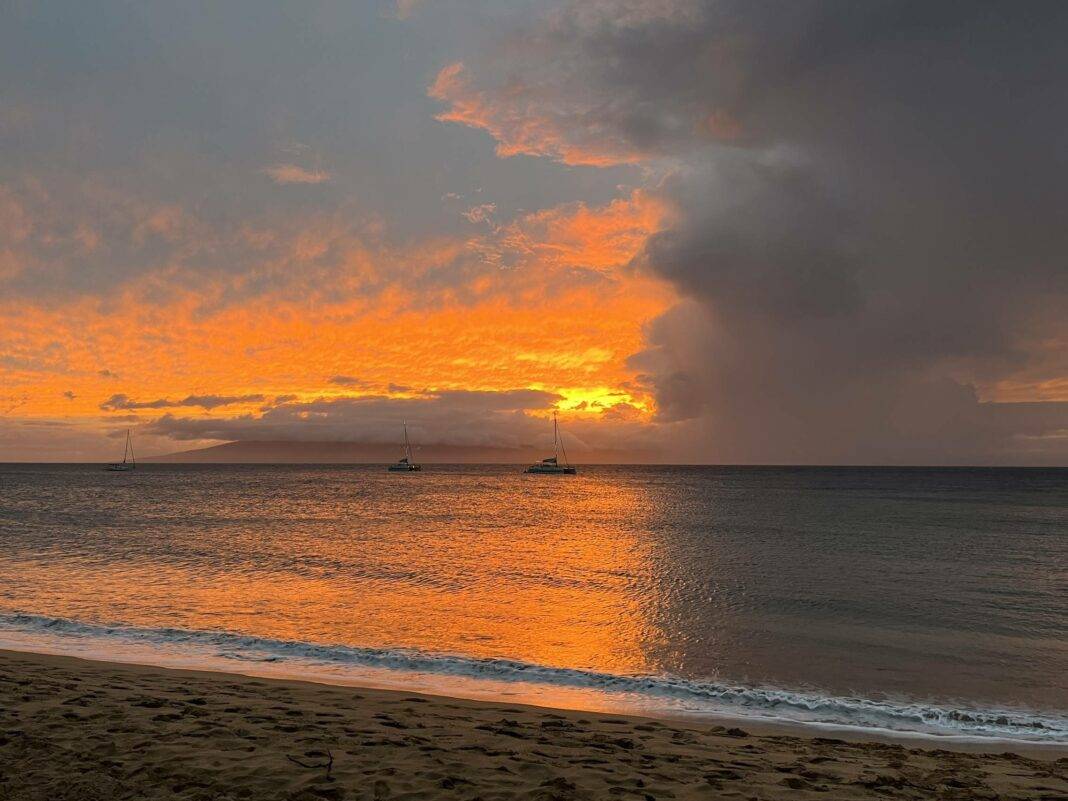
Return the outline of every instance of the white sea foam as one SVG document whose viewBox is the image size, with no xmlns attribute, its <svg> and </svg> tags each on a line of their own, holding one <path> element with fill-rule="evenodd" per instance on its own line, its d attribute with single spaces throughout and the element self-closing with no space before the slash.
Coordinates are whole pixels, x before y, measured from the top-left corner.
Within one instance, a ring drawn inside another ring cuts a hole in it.
<svg viewBox="0 0 1068 801">
<path fill-rule="evenodd" d="M 230 661 L 285 664 L 289 676 L 327 666 L 338 676 L 348 667 L 491 682 L 574 689 L 641 700 L 642 709 L 666 708 L 698 714 L 738 716 L 904 732 L 1021 740 L 1052 743 L 1068 742 L 1068 716 L 1015 709 L 979 709 L 924 703 L 826 695 L 815 692 L 751 686 L 662 675 L 622 675 L 590 670 L 546 666 L 515 660 L 432 653 L 413 649 L 352 647 L 269 638 L 231 632 L 91 623 L 41 615 L 17 613 L 0 615 L 0 640 L 5 632 L 31 638 L 38 634 L 55 642 L 79 643 L 81 651 L 129 646 L 208 657 L 216 664 Z"/>
</svg>

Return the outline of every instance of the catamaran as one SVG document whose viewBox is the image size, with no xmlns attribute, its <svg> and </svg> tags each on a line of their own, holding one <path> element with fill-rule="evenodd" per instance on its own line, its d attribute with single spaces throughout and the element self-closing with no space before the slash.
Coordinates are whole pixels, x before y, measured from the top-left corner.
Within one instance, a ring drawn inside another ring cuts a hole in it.
<svg viewBox="0 0 1068 801">
<path fill-rule="evenodd" d="M 559 436 L 557 414 L 554 410 L 553 414 L 554 434 L 554 455 L 526 468 L 525 473 L 542 474 L 577 474 L 576 468 L 568 464 L 565 450 Z M 559 460 L 562 454 L 564 461 Z"/>
<path fill-rule="evenodd" d="M 131 431 L 128 429 L 123 459 L 121 463 L 113 463 L 108 465 L 106 469 L 110 471 L 129 471 L 135 469 L 136 465 L 132 446 L 131 435 Z"/>
<path fill-rule="evenodd" d="M 403 424 L 404 436 L 404 457 L 400 459 L 397 463 L 393 464 L 388 467 L 388 472 L 404 472 L 421 471 L 421 466 L 412 462 L 412 455 L 411 448 L 407 432 L 406 423 Z"/>
</svg>

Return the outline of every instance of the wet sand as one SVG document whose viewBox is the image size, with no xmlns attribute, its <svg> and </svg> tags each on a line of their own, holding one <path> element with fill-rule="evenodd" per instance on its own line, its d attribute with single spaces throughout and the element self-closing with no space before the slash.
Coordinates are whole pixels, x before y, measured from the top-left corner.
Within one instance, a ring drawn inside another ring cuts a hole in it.
<svg viewBox="0 0 1068 801">
<path fill-rule="evenodd" d="M 1068 798 L 1068 757 L 1035 759 L 1017 753 L 983 754 L 906 747 L 898 744 L 753 734 L 739 728 L 555 710 L 372 690 L 80 660 L 75 658 L 0 651 L 0 799 L 7 801 L 102 801 L 114 799 L 293 799 L 599 799 L 1027 799 L 1033 801 Z"/>
</svg>

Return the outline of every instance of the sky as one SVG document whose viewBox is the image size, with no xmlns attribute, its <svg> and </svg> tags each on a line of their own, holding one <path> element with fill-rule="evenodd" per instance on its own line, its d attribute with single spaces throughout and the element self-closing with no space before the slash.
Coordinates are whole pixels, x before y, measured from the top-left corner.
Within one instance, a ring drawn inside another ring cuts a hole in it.
<svg viewBox="0 0 1068 801">
<path fill-rule="evenodd" d="M 161 454 L 234 440 L 378 443 L 397 441 L 403 420 L 417 442 L 442 446 L 545 447 L 557 410 L 571 455 L 613 449 L 670 463 L 1068 464 L 1068 273 L 1064 211 L 1067 207 L 1068 6 L 1062 3 L 626 0 L 366 0 L 362 2 L 14 2 L 0 5 L 0 460 L 90 461 L 114 458 L 130 428 L 142 454 Z"/>
</svg>

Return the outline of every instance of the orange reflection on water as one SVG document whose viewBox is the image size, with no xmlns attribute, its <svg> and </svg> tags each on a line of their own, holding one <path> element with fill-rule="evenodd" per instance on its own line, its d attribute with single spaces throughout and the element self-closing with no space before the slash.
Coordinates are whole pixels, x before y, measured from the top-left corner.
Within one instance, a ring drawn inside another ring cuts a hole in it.
<svg viewBox="0 0 1068 801">
<path fill-rule="evenodd" d="M 118 529 L 91 531 L 86 556 L 71 552 L 44 561 L 22 560 L 24 608 L 49 608 L 58 616 L 154 627 L 225 630 L 287 640 L 381 648 L 409 648 L 479 657 L 504 657 L 543 665 L 628 673 L 648 670 L 645 643 L 657 634 L 648 620 L 650 545 L 641 534 L 648 497 L 641 485 L 601 476 L 529 477 L 510 467 L 462 472 L 429 470 L 418 476 L 391 476 L 378 469 L 286 471 L 226 479 L 205 471 L 136 475 L 144 483 L 133 493 L 99 499 L 116 505 Z M 120 512 L 125 503 L 144 508 Z"/>
</svg>

